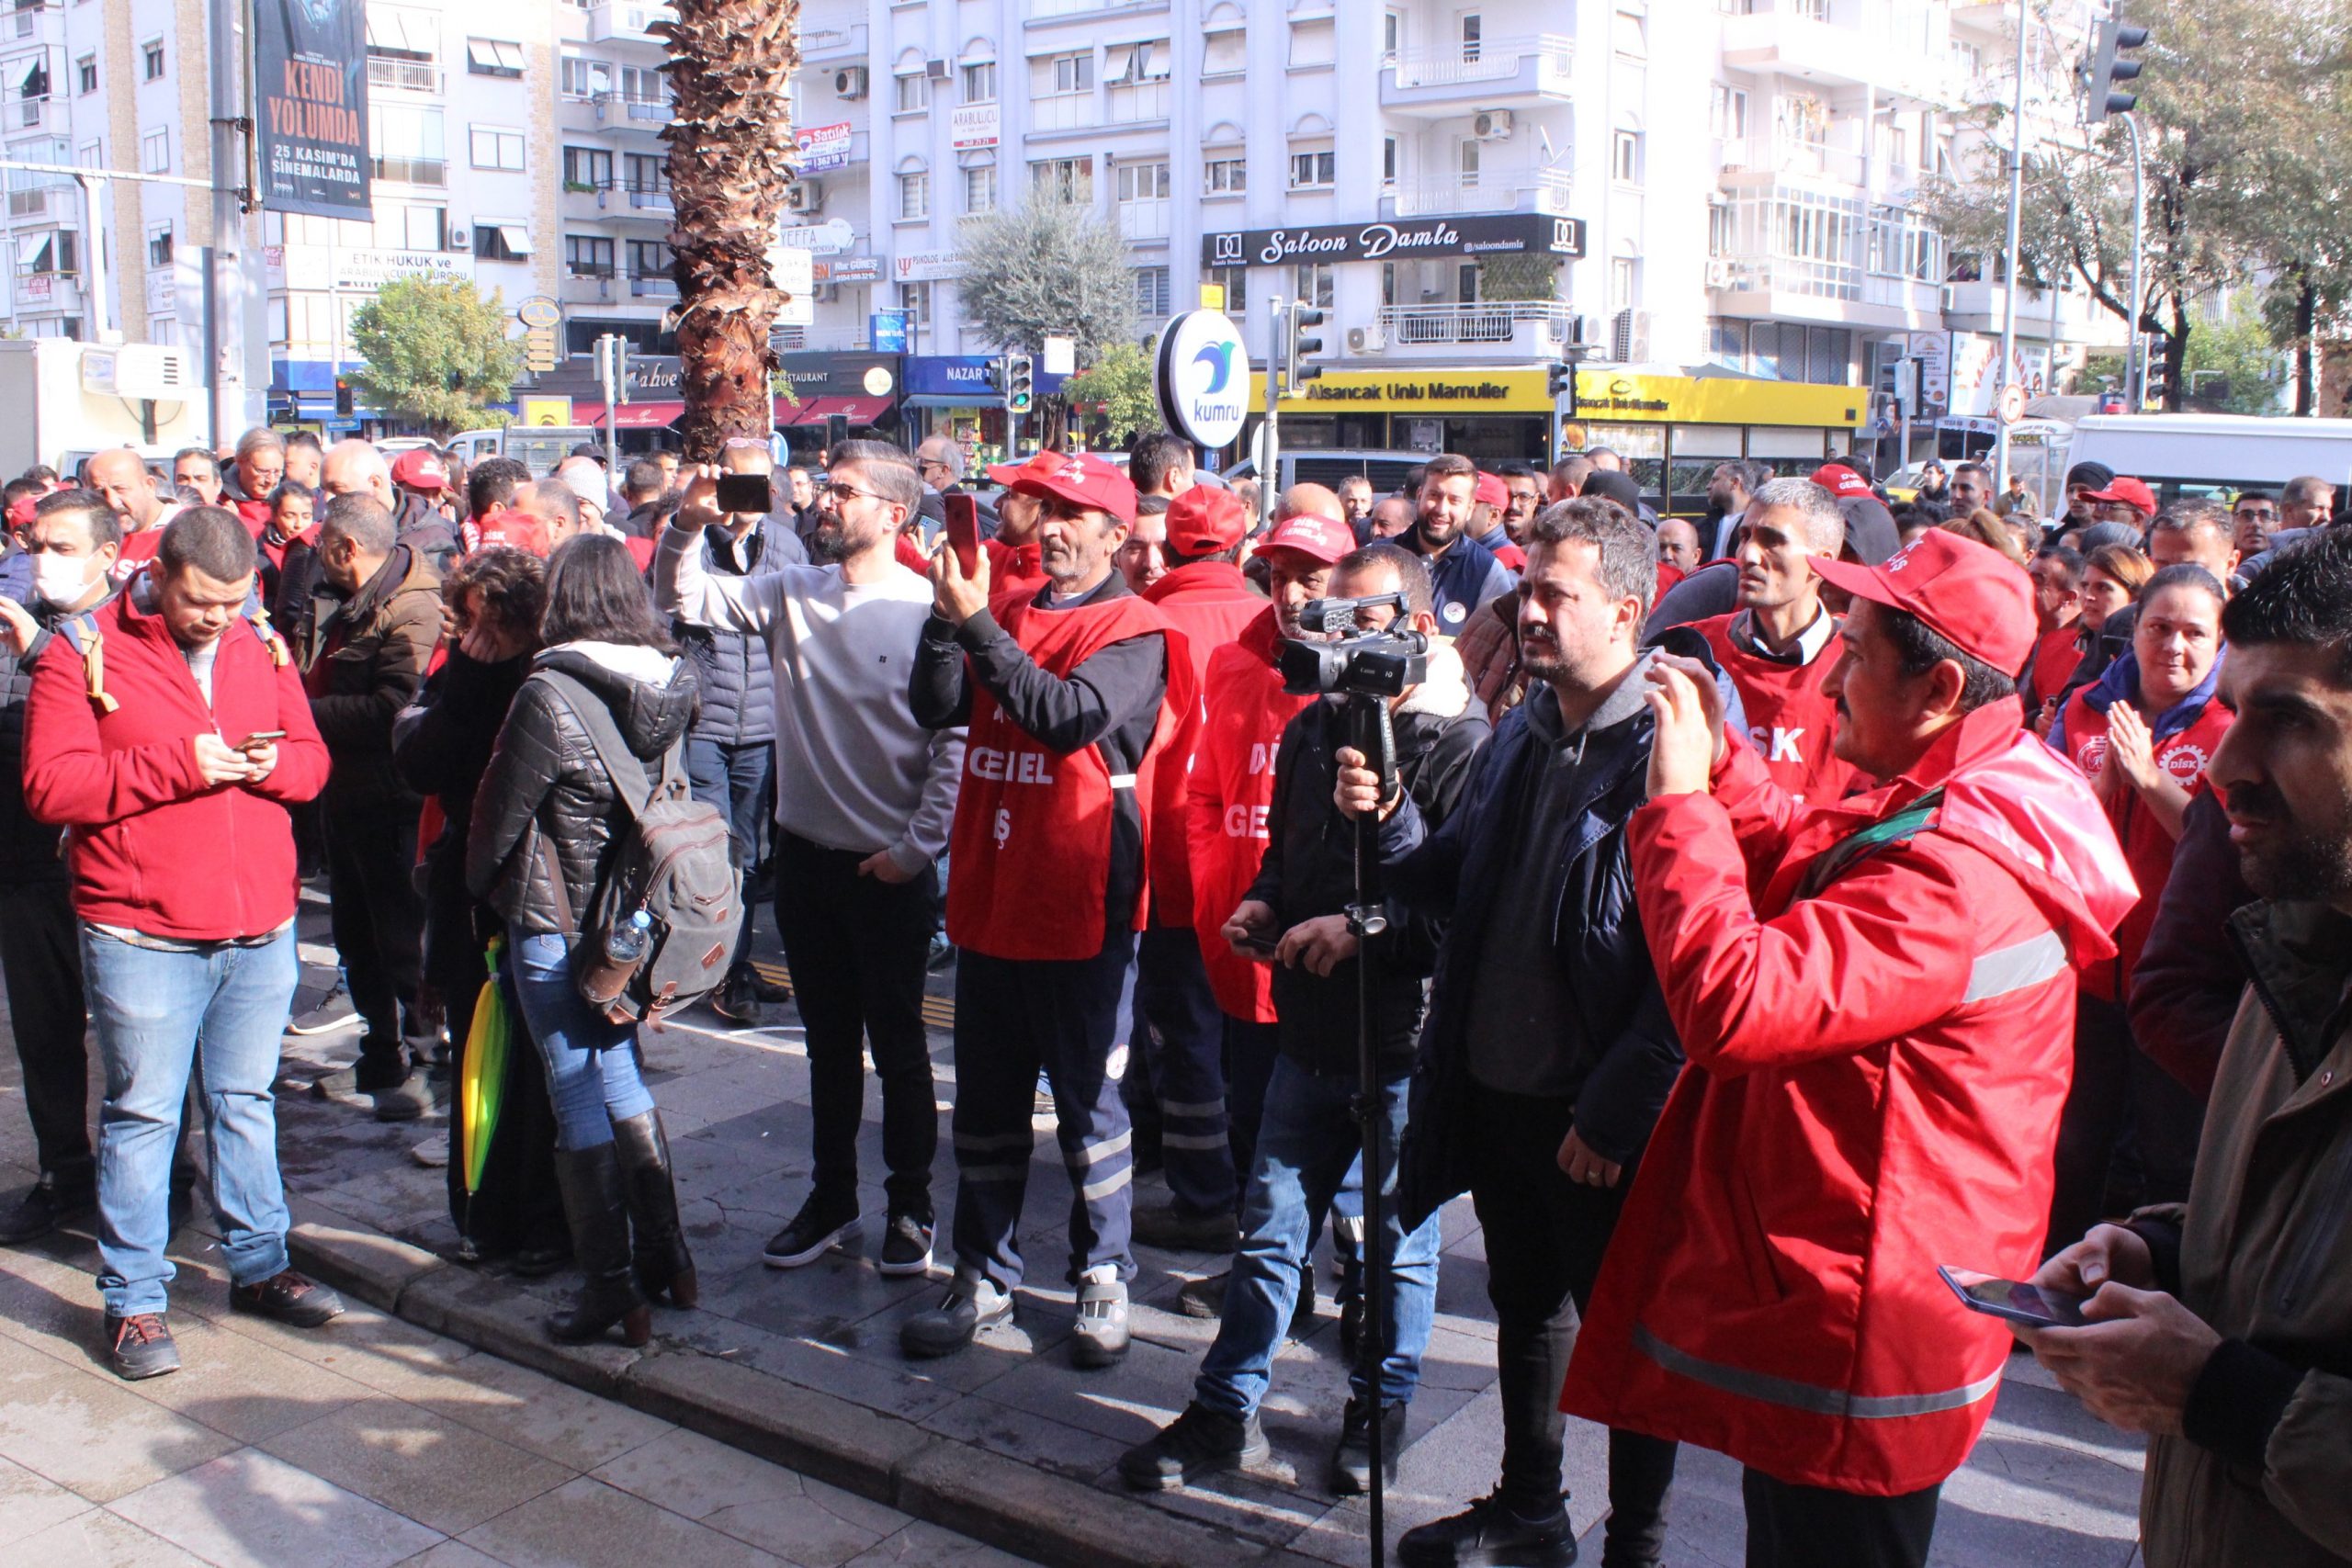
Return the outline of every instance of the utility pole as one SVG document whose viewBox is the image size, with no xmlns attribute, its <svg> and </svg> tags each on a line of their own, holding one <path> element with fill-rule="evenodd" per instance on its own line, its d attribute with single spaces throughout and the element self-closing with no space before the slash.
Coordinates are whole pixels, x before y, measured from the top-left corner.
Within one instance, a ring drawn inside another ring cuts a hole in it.
<svg viewBox="0 0 2352 1568">
<path fill-rule="evenodd" d="M 1258 437 L 1256 465 L 1261 500 L 1261 515 L 1271 515 L 1273 501 L 1280 494 L 1279 466 L 1278 404 L 1288 381 L 1283 364 L 1289 339 L 1287 302 L 1279 295 L 1270 299 L 1270 332 L 1266 375 L 1265 410 Z"/>
<path fill-rule="evenodd" d="M 2014 374 L 2021 227 L 2022 178 L 2025 152 L 2025 112 L 2030 11 L 2021 5 L 2018 9 L 2005 266 L 2007 271 L 1999 376 L 1996 381 L 1996 396 L 2009 385 Z M 2008 422 L 1996 419 L 1995 494 L 2005 494 L 2009 463 Z"/>
<path fill-rule="evenodd" d="M 205 337 L 211 415 L 211 440 L 218 450 L 245 423 L 243 220 L 251 197 L 248 167 L 253 123 L 246 107 L 247 77 L 243 68 L 248 0 L 213 0 L 208 6 L 208 65 L 211 145 L 211 243 L 207 249 Z"/>
</svg>

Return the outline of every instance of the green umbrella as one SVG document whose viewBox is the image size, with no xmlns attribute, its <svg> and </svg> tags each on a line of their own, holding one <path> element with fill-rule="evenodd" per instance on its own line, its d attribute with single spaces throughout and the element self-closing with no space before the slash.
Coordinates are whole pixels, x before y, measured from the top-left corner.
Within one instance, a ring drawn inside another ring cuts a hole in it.
<svg viewBox="0 0 2352 1568">
<path fill-rule="evenodd" d="M 458 1088 L 461 1171 L 469 1201 L 480 1190 L 502 1106 L 504 1079 L 514 1025 L 500 972 L 505 946 L 503 936 L 492 938 L 485 953 L 489 972 L 471 1021 Z"/>
</svg>

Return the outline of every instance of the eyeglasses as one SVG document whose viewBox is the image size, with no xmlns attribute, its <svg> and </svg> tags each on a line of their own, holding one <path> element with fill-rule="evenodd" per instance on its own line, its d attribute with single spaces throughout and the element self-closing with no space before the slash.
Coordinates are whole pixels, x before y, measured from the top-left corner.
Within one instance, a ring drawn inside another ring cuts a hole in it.
<svg viewBox="0 0 2352 1568">
<path fill-rule="evenodd" d="M 844 483 L 833 482 L 822 486 L 820 493 L 839 504 L 857 497 L 865 497 L 888 502 L 888 499 L 874 491 L 864 490 Z"/>
<path fill-rule="evenodd" d="M 2262 521 L 2275 521 L 2278 514 L 2275 509 L 2268 507 L 2247 507 L 2242 506 L 2235 510 L 2234 515 L 2239 518 Z"/>
</svg>

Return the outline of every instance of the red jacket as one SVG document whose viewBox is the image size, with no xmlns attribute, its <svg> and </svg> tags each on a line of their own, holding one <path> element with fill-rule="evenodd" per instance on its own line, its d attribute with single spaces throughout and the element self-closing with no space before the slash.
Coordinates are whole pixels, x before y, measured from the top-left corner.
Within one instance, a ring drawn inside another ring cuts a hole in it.
<svg viewBox="0 0 2352 1568">
<path fill-rule="evenodd" d="M 2081 977 L 2085 990 L 2109 1002 L 2127 1000 L 2129 981 L 2154 927 L 2162 896 L 2171 874 L 2177 841 L 2129 784 L 2121 784 L 2105 806 L 2140 889 L 2140 897 L 2115 929 L 2116 960 L 2086 967 Z M 2155 764 L 2193 795 L 2203 789 L 2206 769 L 2234 716 L 2219 700 L 2208 700 L 2191 721 L 2152 743 Z M 2077 691 L 2064 713 L 2063 732 L 2070 760 L 2088 776 L 2098 772 L 2108 747 L 2109 709 L 2093 707 L 2088 700 L 2096 687 Z"/>
<path fill-rule="evenodd" d="M 263 936 L 294 917 L 298 889 L 288 805 L 313 798 L 327 780 L 329 762 L 294 664 L 278 637 L 243 620 L 223 633 L 214 666 L 209 707 L 160 615 L 135 608 L 127 592 L 94 613 L 102 658 L 102 684 L 112 711 L 95 694 L 85 658 L 66 635 L 54 638 L 36 668 L 25 717 L 24 788 L 26 806 L 39 820 L 68 826 L 75 908 L 82 919 L 186 942 Z M 201 783 L 191 745 L 194 735 L 211 732 L 231 743 L 270 728 L 285 730 L 275 771 L 256 785 L 209 786 Z"/>
<path fill-rule="evenodd" d="M 1213 991 L 1223 1012 L 1259 1024 L 1275 1022 L 1269 966 L 1238 957 L 1219 932 L 1259 874 L 1269 837 L 1268 813 L 1274 795 L 1276 753 L 1283 728 L 1313 697 L 1285 693 L 1275 661 L 1281 639 L 1274 609 L 1265 604 L 1235 641 L 1211 652 L 1202 685 L 1205 718 L 1186 787 L 1187 829 L 1193 886 L 1193 919 Z"/>
<path fill-rule="evenodd" d="M 1736 613 L 1696 623 L 1691 628 L 1706 637 L 1717 662 L 1737 691 L 1749 725 L 1748 738 L 1764 759 L 1772 781 L 1802 803 L 1835 800 L 1869 783 L 1864 774 L 1832 753 L 1837 719 L 1836 705 L 1822 690 L 1825 678 L 1843 655 L 1842 637 L 1834 629 L 1815 660 L 1797 666 L 1759 656 L 1735 639 L 1729 631 Z"/>
<path fill-rule="evenodd" d="M 1644 806 L 1629 826 L 1638 909 L 1690 1066 L 1669 1097 L 1605 1259 L 1567 1380 L 1563 1407 L 1593 1420 L 1710 1447 L 1780 1480 L 1866 1495 L 1900 1495 L 1939 1483 L 1963 1461 L 1987 1416 L 2012 1342 L 1998 1322 L 1963 1309 L 1936 1275 L 1939 1263 L 2024 1278 L 2037 1266 L 2049 1207 L 2054 1141 L 2072 1067 L 2076 964 L 2111 953 L 2109 932 L 2136 896 L 2119 844 L 2084 779 L 2021 728 L 2014 697 L 1983 707 L 1942 736 L 1911 773 L 1871 793 L 1797 809 L 1745 744 L 1733 743 L 1710 793 L 1666 796 Z M 1802 886 L 1828 850 L 1941 786 L 1944 796 L 1923 826 Z"/>
<path fill-rule="evenodd" d="M 1179 648 L 1188 656 L 1193 703 L 1182 714 L 1159 773 L 1151 808 L 1154 819 L 1150 875 L 1153 897 L 1152 925 L 1184 927 L 1194 923 L 1187 825 L 1186 782 L 1200 739 L 1203 716 L 1198 696 L 1211 655 L 1232 643 L 1270 607 L 1267 599 L 1254 590 L 1238 568 L 1224 561 L 1199 561 L 1175 568 L 1138 595 L 1158 609 L 1177 635 L 1171 641 L 1171 656 Z"/>
</svg>

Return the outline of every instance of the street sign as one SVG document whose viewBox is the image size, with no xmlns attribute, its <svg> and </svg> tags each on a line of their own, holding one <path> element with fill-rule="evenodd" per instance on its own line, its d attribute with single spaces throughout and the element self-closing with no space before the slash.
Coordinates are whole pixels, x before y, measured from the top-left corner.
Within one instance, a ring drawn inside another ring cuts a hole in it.
<svg viewBox="0 0 2352 1568">
<path fill-rule="evenodd" d="M 1069 376 L 1075 373 L 1075 339 L 1065 336 L 1047 335 L 1043 339 L 1041 358 L 1043 370 L 1049 375 Z"/>
<path fill-rule="evenodd" d="M 1246 346 L 1233 323 L 1221 310 L 1197 310 L 1172 319 L 1160 333 L 1156 347 L 1154 384 L 1159 408 L 1170 429 L 1200 446 L 1223 447 L 1238 436 L 1248 412 L 1250 372 Z"/>
<path fill-rule="evenodd" d="M 774 286 L 787 297 L 776 318 L 777 324 L 807 326 L 814 324 L 814 261 L 812 253 L 807 248 L 778 243 L 769 248 L 767 259 Z"/>
<path fill-rule="evenodd" d="M 553 328 L 560 322 L 560 310 L 559 303 L 553 297 L 535 296 L 521 300 L 516 307 L 516 317 L 528 328 Z"/>
<path fill-rule="evenodd" d="M 531 426 L 567 427 L 572 425 L 572 400 L 568 397 L 525 397 L 518 400 L 521 423 Z"/>
<path fill-rule="evenodd" d="M 526 365 L 528 369 L 538 374 L 555 370 L 561 359 L 556 327 L 550 325 L 544 327 L 533 326 L 526 329 L 525 339 Z"/>
<path fill-rule="evenodd" d="M 2028 400 L 2026 388 L 2021 384 L 2011 382 L 2002 388 L 1997 395 L 1996 415 L 2002 424 L 2013 424 L 2024 418 Z"/>
<path fill-rule="evenodd" d="M 884 310 L 870 313 L 868 340 L 872 352 L 902 354 L 908 351 L 908 321 L 905 313 L 898 310 Z"/>
<path fill-rule="evenodd" d="M 778 243 L 803 248 L 818 254 L 836 254 L 847 251 L 855 241 L 855 231 L 846 220 L 836 218 L 820 224 L 785 226 L 778 231 Z"/>
</svg>

